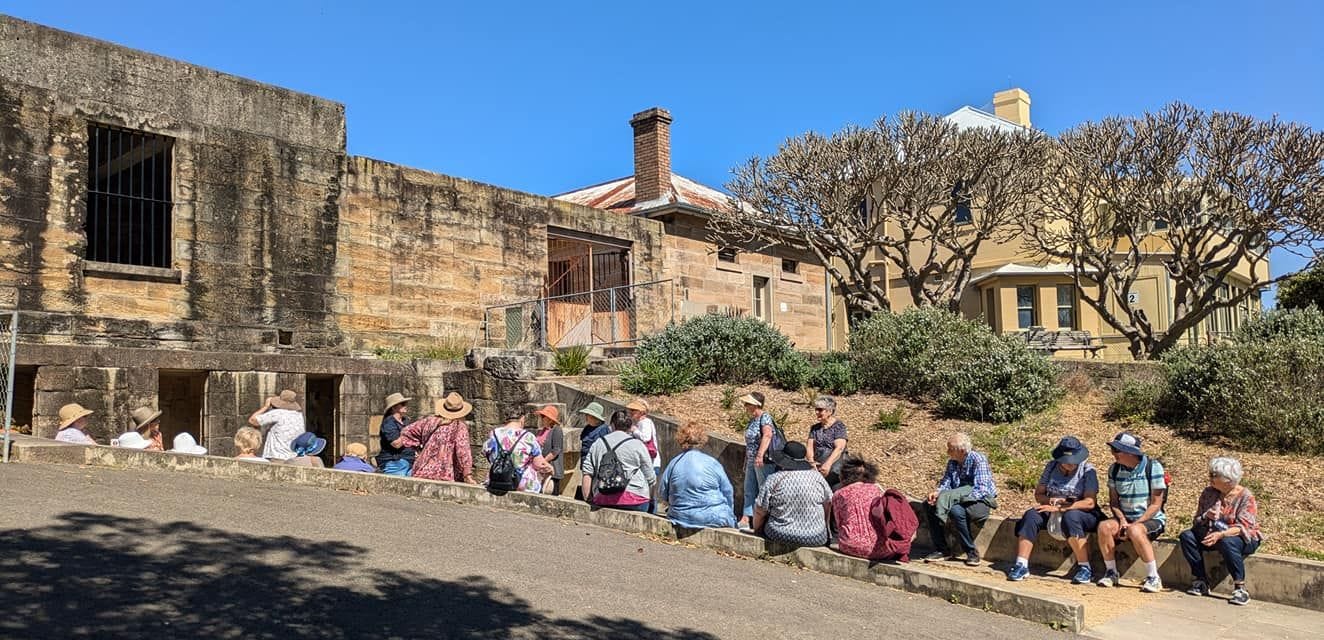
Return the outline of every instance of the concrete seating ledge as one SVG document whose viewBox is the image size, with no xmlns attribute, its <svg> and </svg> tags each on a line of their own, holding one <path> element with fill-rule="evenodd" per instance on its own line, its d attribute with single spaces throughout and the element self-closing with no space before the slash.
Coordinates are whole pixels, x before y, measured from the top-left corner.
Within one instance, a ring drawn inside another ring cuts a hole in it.
<svg viewBox="0 0 1324 640">
<path fill-rule="evenodd" d="M 479 505 L 571 520 L 631 533 L 683 539 L 687 544 L 756 559 L 766 559 L 914 593 L 1075 632 L 1083 629 L 1084 611 L 1082 603 L 989 585 L 916 564 L 874 564 L 823 548 L 790 549 L 731 529 L 678 530 L 668 520 L 648 514 L 607 509 L 594 509 L 582 502 L 563 497 L 514 492 L 495 497 L 482 486 L 276 464 L 255 464 L 228 458 L 167 453 L 61 443 L 45 439 L 17 436 L 12 445 L 11 460 L 21 463 L 69 464 L 183 472 L 216 477 L 261 480 L 367 493 L 429 498 L 463 504 Z"/>
</svg>

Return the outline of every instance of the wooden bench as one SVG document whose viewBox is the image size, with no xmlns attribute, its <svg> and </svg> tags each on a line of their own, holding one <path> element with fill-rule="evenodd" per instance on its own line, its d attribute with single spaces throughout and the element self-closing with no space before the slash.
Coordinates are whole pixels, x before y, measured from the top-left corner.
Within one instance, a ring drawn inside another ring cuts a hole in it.
<svg viewBox="0 0 1324 640">
<path fill-rule="evenodd" d="M 1097 358 L 1097 351 L 1104 349 L 1106 345 L 1095 343 L 1092 337 L 1088 331 L 1067 330 L 1063 331 L 1048 331 L 1040 327 L 1032 327 L 1022 335 L 1030 349 L 1048 353 L 1054 353 L 1058 351 L 1088 351 L 1092 357 Z"/>
</svg>

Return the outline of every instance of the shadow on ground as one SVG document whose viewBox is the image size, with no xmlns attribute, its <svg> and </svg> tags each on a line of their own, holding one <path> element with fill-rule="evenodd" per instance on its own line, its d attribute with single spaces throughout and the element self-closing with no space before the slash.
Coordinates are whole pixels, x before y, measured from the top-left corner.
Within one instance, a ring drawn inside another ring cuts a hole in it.
<svg viewBox="0 0 1324 640">
<path fill-rule="evenodd" d="M 419 573 L 376 570 L 363 562 L 365 550 L 354 545 L 282 536 L 253 536 L 180 522 L 165 522 L 74 512 L 61 515 L 54 526 L 0 531 L 0 584 L 4 584 L 0 637 L 190 638 L 537 638 L 541 639 L 641 637 L 667 639 L 716 637 L 693 629 L 662 630 L 635 620 L 594 616 L 583 619 L 557 618 L 483 577 L 471 576 L 455 581 L 435 579 Z"/>
</svg>

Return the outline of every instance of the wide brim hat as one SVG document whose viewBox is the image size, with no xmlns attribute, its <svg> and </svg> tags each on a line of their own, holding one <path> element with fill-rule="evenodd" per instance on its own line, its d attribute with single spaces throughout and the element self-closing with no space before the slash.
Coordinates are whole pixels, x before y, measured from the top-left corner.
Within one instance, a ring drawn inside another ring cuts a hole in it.
<svg viewBox="0 0 1324 640">
<path fill-rule="evenodd" d="M 1140 438 L 1128 432 L 1120 432 L 1109 444 L 1110 448 L 1116 452 L 1125 453 L 1138 456 L 1144 456 L 1143 452 L 1141 448 L 1142 442 Z"/>
<path fill-rule="evenodd" d="M 778 469 L 784 471 L 808 470 L 814 468 L 813 464 L 807 461 L 807 450 L 804 444 L 799 442 L 788 442 L 781 451 L 774 452 L 771 456 Z"/>
<path fill-rule="evenodd" d="M 1089 452 L 1088 447 L 1073 436 L 1068 436 L 1061 439 L 1056 447 L 1052 451 L 1051 456 L 1055 462 L 1063 464 L 1079 464 L 1088 458 Z"/>
<path fill-rule="evenodd" d="M 460 419 L 472 412 L 472 404 L 464 400 L 461 395 L 455 392 L 451 392 L 446 395 L 444 399 L 437 401 L 434 408 L 434 413 L 440 417 L 445 419 L 452 420 Z"/>
<path fill-rule="evenodd" d="M 159 419 L 163 413 L 161 410 L 156 410 L 149 407 L 139 407 L 130 412 L 134 430 L 140 430 Z"/>
<path fill-rule="evenodd" d="M 603 415 L 603 408 L 601 404 L 597 402 L 591 402 L 577 413 L 592 417 L 601 422 L 606 422 L 606 419 Z"/>
<path fill-rule="evenodd" d="M 400 393 L 392 393 L 386 397 L 384 411 L 389 411 L 394 407 L 400 404 L 413 400 L 413 397 L 407 397 Z"/>
<path fill-rule="evenodd" d="M 556 424 L 560 425 L 559 412 L 558 407 L 551 405 L 546 405 L 535 412 L 535 414 L 547 418 Z"/>
<path fill-rule="evenodd" d="M 110 445 L 114 447 L 129 449 L 145 449 L 151 445 L 151 441 L 145 438 L 135 430 L 124 433 L 117 437 L 111 440 Z"/>
<path fill-rule="evenodd" d="M 367 446 L 362 443 L 354 442 L 346 445 L 345 455 L 366 459 L 368 452 Z"/>
<path fill-rule="evenodd" d="M 286 389 L 280 392 L 280 394 L 269 399 L 269 404 L 274 408 L 302 412 L 302 407 L 297 401 L 297 396 L 294 391 Z"/>
<path fill-rule="evenodd" d="M 649 411 L 649 406 L 646 401 L 639 399 L 635 399 L 628 403 L 625 407 L 628 410 L 633 410 L 640 411 L 645 413 Z"/>
<path fill-rule="evenodd" d="M 181 432 L 173 438 L 173 447 L 169 452 L 197 455 L 204 455 L 208 452 L 206 448 L 198 444 L 191 434 L 185 432 Z"/>
<path fill-rule="evenodd" d="M 763 403 L 750 394 L 746 394 L 739 398 L 739 402 L 744 404 L 753 406 L 758 407 L 762 407 Z"/>
<path fill-rule="evenodd" d="M 62 406 L 58 413 L 60 421 L 59 429 L 63 429 L 69 426 L 77 420 L 95 413 L 91 410 L 87 409 L 76 403 L 72 403 Z"/>
<path fill-rule="evenodd" d="M 296 453 L 300 455 L 315 456 L 321 453 L 327 444 L 327 440 L 318 436 L 311 432 L 304 432 L 294 439 L 291 445 L 291 449 Z"/>
</svg>

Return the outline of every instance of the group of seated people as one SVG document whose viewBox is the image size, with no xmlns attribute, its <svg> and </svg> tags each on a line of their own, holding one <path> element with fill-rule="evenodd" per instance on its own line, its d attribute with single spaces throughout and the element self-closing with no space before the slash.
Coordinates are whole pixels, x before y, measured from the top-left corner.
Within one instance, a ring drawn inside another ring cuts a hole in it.
<svg viewBox="0 0 1324 640">
<path fill-rule="evenodd" d="M 656 431 L 647 403 L 639 399 L 607 417 L 600 402 L 582 408 L 580 480 L 575 496 L 601 508 L 654 512 L 663 504 L 668 520 L 687 529 L 734 527 L 786 545 L 835 546 L 841 553 L 881 561 L 907 561 L 914 528 L 904 493 L 879 487 L 877 465 L 846 452 L 847 428 L 836 416 L 836 400 L 823 395 L 814 401 L 816 417 L 803 442 L 789 440 L 764 408 L 765 396 L 755 391 L 739 398 L 750 418 L 747 426 L 743 510 L 735 510 L 733 486 L 720 461 L 702 450 L 709 440 L 705 427 L 693 422 L 680 426 L 675 437 L 680 450 L 663 471 Z M 1162 464 L 1144 453 L 1140 437 L 1124 431 L 1108 443 L 1113 459 L 1107 470 L 1108 505 L 1098 504 L 1101 483 L 1086 446 L 1075 437 L 1062 437 L 1046 463 L 1035 490 L 1036 506 L 1024 512 L 1017 526 L 1017 556 L 1006 576 L 1016 582 L 1029 575 L 1029 559 L 1041 531 L 1065 540 L 1074 556 L 1073 584 L 1093 582 L 1086 536 L 1095 532 L 1105 571 L 1096 583 L 1105 587 L 1120 585 L 1115 553 L 1119 542 L 1128 541 L 1147 569 L 1142 592 L 1162 590 L 1152 541 L 1166 531 L 1167 476 Z M 335 469 L 476 484 L 466 420 L 474 407 L 455 392 L 436 403 L 432 415 L 410 422 L 409 398 L 397 393 L 386 397 L 375 468 L 363 443 L 350 443 Z M 1209 484 L 1201 494 L 1192 527 L 1179 535 L 1180 547 L 1194 578 L 1188 594 L 1210 594 L 1203 553 L 1218 550 L 1233 581 L 1232 604 L 1248 604 L 1244 561 L 1261 543 L 1255 496 L 1242 483 L 1242 467 L 1236 459 L 1220 457 L 1209 462 Z M 923 510 L 934 550 L 923 559 L 931 563 L 951 558 L 946 531 L 951 528 L 969 566 L 982 564 L 970 527 L 983 524 L 997 507 L 997 490 L 987 456 L 974 450 L 968 434 L 956 433 L 947 440 L 947 463 L 939 483 L 926 497 Z M 515 491 L 561 494 L 564 475 L 564 436 L 557 407 L 548 404 L 529 416 L 516 411 L 489 434 L 482 451 L 489 463 L 488 489 L 496 493 Z M 266 401 L 234 436 L 237 460 L 320 467 L 326 440 L 305 430 L 303 415 L 293 391 L 286 390 Z M 111 441 L 112 446 L 163 451 L 158 409 L 142 408 L 132 411 L 133 428 Z M 73 403 L 61 408 L 58 441 L 97 444 L 84 430 L 91 411 Z M 207 453 L 188 433 L 180 433 L 170 451 L 199 455 Z"/>
</svg>

